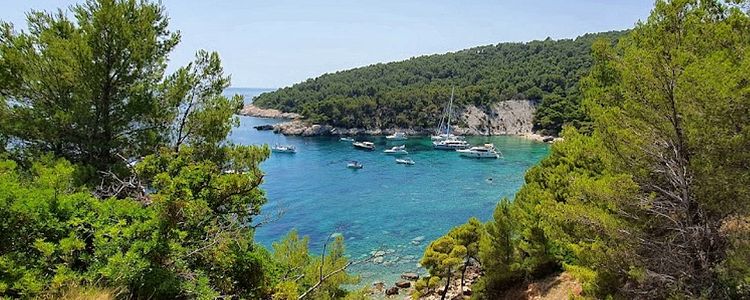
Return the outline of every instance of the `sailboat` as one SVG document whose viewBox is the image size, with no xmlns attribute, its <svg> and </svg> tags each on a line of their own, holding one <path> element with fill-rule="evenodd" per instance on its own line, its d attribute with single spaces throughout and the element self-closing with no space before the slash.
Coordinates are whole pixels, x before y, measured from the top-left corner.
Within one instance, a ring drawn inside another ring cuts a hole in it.
<svg viewBox="0 0 750 300">
<path fill-rule="evenodd" d="M 451 96 L 449 106 L 445 108 L 441 117 L 440 123 L 436 131 L 437 134 L 431 136 L 431 140 L 436 141 L 442 141 L 448 139 L 462 139 L 462 137 L 456 136 L 450 133 L 450 126 L 452 111 L 452 104 L 454 96 L 454 92 L 455 88 L 453 87 L 451 92 Z M 447 114 L 447 123 L 445 123 L 446 116 Z"/>
<path fill-rule="evenodd" d="M 447 112 L 447 121 L 446 126 L 445 133 L 438 132 L 440 133 L 436 136 L 432 136 L 433 144 L 434 149 L 446 150 L 450 150 L 465 149 L 470 147 L 471 145 L 458 136 L 456 136 L 450 133 L 450 125 L 452 113 L 452 105 L 454 94 L 454 88 L 452 88 L 451 96 Z"/>
</svg>

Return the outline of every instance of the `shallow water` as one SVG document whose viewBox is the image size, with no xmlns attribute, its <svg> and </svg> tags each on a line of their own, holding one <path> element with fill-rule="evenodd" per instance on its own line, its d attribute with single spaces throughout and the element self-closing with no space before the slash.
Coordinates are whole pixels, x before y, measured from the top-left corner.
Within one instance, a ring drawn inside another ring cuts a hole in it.
<svg viewBox="0 0 750 300">
<path fill-rule="evenodd" d="M 376 151 L 365 151 L 354 149 L 349 142 L 340 142 L 337 137 L 287 137 L 267 131 L 257 131 L 251 126 L 281 122 L 277 120 L 241 117 L 241 125 L 232 132 L 230 139 L 237 144 L 293 144 L 299 149 L 297 154 L 274 154 L 260 166 L 266 174 L 263 189 L 267 192 L 268 202 L 263 208 L 266 215 L 273 215 L 280 211 L 284 212 L 281 218 L 258 229 L 255 240 L 269 247 L 295 227 L 301 235 L 309 235 L 312 252 L 319 253 L 327 235 L 342 233 L 346 241 L 347 253 L 354 259 L 368 256 L 372 251 L 381 250 L 386 252 L 381 263 L 371 263 L 355 266 L 352 270 L 361 275 L 363 285 L 379 280 L 391 284 L 405 271 L 424 271 L 418 268 L 418 261 L 428 242 L 474 215 L 484 222 L 491 217 L 494 206 L 503 197 L 512 197 L 522 184 L 524 172 L 548 153 L 548 145 L 516 137 L 471 137 L 466 139 L 473 144 L 492 143 L 503 152 L 503 158 L 495 160 L 480 160 L 461 157 L 455 152 L 433 150 L 429 138 L 411 138 L 407 141 L 390 142 L 381 137 L 367 138 L 376 144 Z M 404 144 L 416 164 L 412 166 L 395 164 L 394 157 L 381 152 L 392 146 Z M 359 160 L 365 167 L 359 170 L 346 169 L 347 160 Z M 260 90 L 250 89 L 230 90 L 252 96 Z"/>
</svg>

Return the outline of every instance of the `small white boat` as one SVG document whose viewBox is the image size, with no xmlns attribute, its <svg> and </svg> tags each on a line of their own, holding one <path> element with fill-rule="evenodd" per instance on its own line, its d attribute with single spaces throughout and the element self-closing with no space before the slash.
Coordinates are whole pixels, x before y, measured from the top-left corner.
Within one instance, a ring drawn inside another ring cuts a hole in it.
<svg viewBox="0 0 750 300">
<path fill-rule="evenodd" d="M 453 150 L 466 149 L 472 146 L 467 142 L 463 140 L 453 138 L 455 139 L 447 139 L 433 142 L 433 147 L 434 149 L 443 150 Z"/>
<path fill-rule="evenodd" d="M 387 149 L 383 151 L 384 153 L 392 155 L 405 155 L 409 154 L 408 151 L 405 150 L 405 145 L 401 145 L 403 146 L 397 146 L 390 148 L 392 149 Z"/>
<path fill-rule="evenodd" d="M 411 159 L 409 158 L 405 158 L 403 159 L 396 159 L 396 163 L 398 164 L 413 165 L 416 163 Z"/>
<path fill-rule="evenodd" d="M 342 137 L 338 140 L 341 141 L 350 142 L 354 142 L 354 139 L 352 138 L 346 137 Z"/>
<path fill-rule="evenodd" d="M 368 141 L 365 141 L 361 142 L 355 142 L 352 144 L 355 148 L 367 150 L 374 150 L 375 148 L 375 147 L 374 143 Z"/>
<path fill-rule="evenodd" d="M 392 135 L 390 135 L 386 136 L 386 139 L 389 140 L 407 140 L 408 138 L 408 136 L 403 132 L 396 132 Z"/>
<path fill-rule="evenodd" d="M 347 168 L 354 169 L 362 169 L 363 167 L 364 166 L 360 163 L 356 161 L 351 161 L 347 163 Z"/>
<path fill-rule="evenodd" d="M 456 150 L 462 156 L 474 158 L 491 158 L 496 159 L 501 156 L 495 148 L 493 144 L 486 144 L 482 146 L 472 147 L 468 149 L 464 149 Z"/>
<path fill-rule="evenodd" d="M 281 145 L 277 144 L 272 147 L 271 148 L 272 152 L 279 153 L 292 153 L 290 154 L 296 153 L 296 149 L 294 146 L 290 145 Z"/>
</svg>

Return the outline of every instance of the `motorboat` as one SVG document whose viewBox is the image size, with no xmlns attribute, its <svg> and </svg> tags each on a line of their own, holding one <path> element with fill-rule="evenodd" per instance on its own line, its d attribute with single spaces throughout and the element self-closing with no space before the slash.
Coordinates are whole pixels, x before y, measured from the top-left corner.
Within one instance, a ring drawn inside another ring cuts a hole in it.
<svg viewBox="0 0 750 300">
<path fill-rule="evenodd" d="M 351 161 L 347 163 L 347 168 L 354 169 L 362 169 L 363 167 L 363 165 L 357 161 Z"/>
<path fill-rule="evenodd" d="M 354 139 L 352 138 L 346 137 L 342 137 L 338 140 L 340 141 L 349 142 L 354 142 Z"/>
<path fill-rule="evenodd" d="M 392 155 L 407 155 L 408 153 L 405 149 L 405 145 L 401 145 L 403 146 L 397 146 L 390 148 L 392 149 L 387 149 L 383 151 L 384 153 Z"/>
<path fill-rule="evenodd" d="M 433 141 L 433 148 L 440 150 L 453 150 L 466 149 L 472 147 L 469 143 L 461 139 L 452 138 L 438 141 Z"/>
<path fill-rule="evenodd" d="M 463 149 L 455 150 L 462 156 L 474 158 L 491 158 L 496 159 L 501 156 L 495 148 L 493 144 L 485 144 L 482 146 L 478 146 L 467 149 Z"/>
<path fill-rule="evenodd" d="M 353 142 L 353 144 L 352 144 L 354 147 L 359 149 L 370 150 L 370 151 L 375 149 L 375 147 L 374 143 L 367 141 L 364 141 L 360 142 Z"/>
<path fill-rule="evenodd" d="M 396 132 L 392 135 L 390 135 L 386 136 L 386 139 L 389 140 L 407 140 L 408 138 L 408 136 L 403 132 Z"/>
<path fill-rule="evenodd" d="M 296 149 L 294 146 L 290 145 L 281 145 L 277 144 L 271 147 L 272 152 L 279 153 L 289 153 L 293 154 L 296 153 Z"/>
<path fill-rule="evenodd" d="M 405 159 L 396 159 L 396 163 L 399 164 L 410 165 L 414 165 L 415 163 L 412 159 L 408 158 L 403 158 Z"/>
</svg>

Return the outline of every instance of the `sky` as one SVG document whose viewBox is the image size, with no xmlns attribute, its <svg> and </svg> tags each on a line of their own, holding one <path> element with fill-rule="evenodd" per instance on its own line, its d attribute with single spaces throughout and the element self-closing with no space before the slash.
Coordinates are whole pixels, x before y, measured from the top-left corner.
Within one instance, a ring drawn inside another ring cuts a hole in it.
<svg viewBox="0 0 750 300">
<path fill-rule="evenodd" d="M 161 0 L 170 18 L 170 29 L 181 31 L 182 41 L 170 56 L 170 71 L 192 60 L 196 51 L 202 49 L 219 52 L 226 72 L 232 75 L 232 85 L 236 87 L 256 87 L 275 88 L 287 86 L 323 74 L 376 63 L 402 60 L 417 56 L 454 51 L 475 46 L 508 42 L 524 42 L 533 40 L 571 38 L 587 33 L 632 28 L 638 20 L 646 20 L 655 0 L 585 0 L 581 1 L 551 0 L 341 0 L 213 0 Z M 32 9 L 52 10 L 79 2 L 72 0 L 0 0 L 0 19 L 15 24 L 16 29 L 25 29 L 25 13 Z"/>
</svg>

